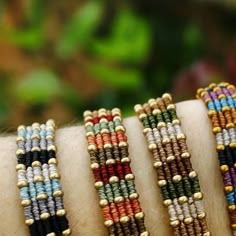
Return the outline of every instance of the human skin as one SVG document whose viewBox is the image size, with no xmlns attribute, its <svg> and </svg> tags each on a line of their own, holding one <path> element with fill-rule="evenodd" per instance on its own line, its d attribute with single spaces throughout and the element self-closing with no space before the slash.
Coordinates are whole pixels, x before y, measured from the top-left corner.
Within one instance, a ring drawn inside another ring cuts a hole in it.
<svg viewBox="0 0 236 236">
<path fill-rule="evenodd" d="M 57 131 L 56 138 L 56 142 L 58 149 L 57 157 L 58 159 L 58 168 L 61 175 L 61 181 L 65 194 L 64 199 L 65 207 L 68 213 L 68 217 L 73 236 L 102 236 L 107 235 L 103 222 L 102 212 L 98 204 L 99 199 L 93 184 L 94 182 L 92 174 L 90 170 L 90 163 L 85 136 L 85 131 L 84 126 L 78 126 L 62 128 Z M 182 127 L 187 136 L 187 141 L 189 149 L 192 155 L 191 159 L 194 169 L 198 172 L 201 186 L 204 197 L 204 204 L 207 215 L 208 225 L 213 236 L 230 236 L 231 234 L 226 206 L 226 202 L 223 191 L 223 185 L 216 153 L 214 137 L 211 131 L 211 125 L 207 115 L 207 111 L 204 104 L 200 101 L 193 100 L 177 104 L 177 112 L 182 123 Z M 142 133 L 143 128 L 137 117 L 124 118 L 124 124 L 127 131 L 132 170 L 136 178 L 136 188 L 140 195 L 140 199 L 141 205 L 146 216 L 145 220 L 148 231 L 154 236 L 164 236 L 171 235 L 171 228 L 169 224 L 167 209 L 163 206 L 159 187 L 157 185 L 157 176 L 152 165 L 152 157 L 147 148 L 146 140 Z M 16 187 L 17 179 L 15 170 L 16 162 L 15 150 L 16 152 L 15 136 L 0 137 L 0 184 L 1 188 L 0 195 L 0 236 L 24 236 L 29 235 L 27 227 L 24 224 L 24 219 L 23 210 L 20 204 L 19 192 Z"/>
</svg>

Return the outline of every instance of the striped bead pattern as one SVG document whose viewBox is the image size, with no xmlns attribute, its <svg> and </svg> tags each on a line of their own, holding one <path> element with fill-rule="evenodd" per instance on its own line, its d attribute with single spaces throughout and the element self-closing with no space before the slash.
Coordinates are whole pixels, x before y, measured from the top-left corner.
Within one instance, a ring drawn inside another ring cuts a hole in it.
<svg viewBox="0 0 236 236">
<path fill-rule="evenodd" d="M 161 190 L 163 201 L 168 210 L 170 222 L 170 224 L 173 228 L 173 234 L 177 236 L 192 236 L 199 235 L 210 236 L 206 221 L 206 215 L 204 210 L 202 201 L 203 195 L 200 188 L 198 176 L 192 167 L 190 159 L 190 154 L 187 147 L 186 140 L 186 135 L 182 132 L 180 121 L 177 115 L 175 106 L 172 101 L 172 98 L 170 94 L 164 94 L 161 98 L 151 99 L 146 103 L 142 105 L 135 105 L 134 109 L 143 125 L 144 129 L 143 131 L 148 143 L 148 147 L 154 159 L 154 168 L 156 169 L 158 177 L 158 184 Z"/>
<path fill-rule="evenodd" d="M 219 84 L 210 84 L 209 87 L 199 89 L 197 93 L 197 97 L 203 100 L 206 105 L 208 109 L 208 115 L 211 120 L 212 124 L 212 129 L 216 139 L 217 147 L 216 147 L 218 155 L 220 167 L 224 184 L 224 191 L 225 195 L 228 205 L 228 210 L 231 222 L 232 234 L 236 236 L 236 90 L 234 86 L 227 83 L 221 83 Z"/>
<path fill-rule="evenodd" d="M 139 196 L 135 188 L 134 177 L 130 165 L 131 161 L 129 157 L 127 138 L 122 121 L 120 110 L 116 108 L 112 110 L 101 109 L 97 111 L 85 111 L 84 116 L 86 131 L 86 135 L 88 143 L 88 150 L 91 162 L 91 168 L 94 176 L 96 189 L 100 198 L 100 206 L 102 209 L 105 221 L 104 223 L 107 228 L 109 235 L 116 236 L 130 236 L 137 235 L 145 236 L 149 235 L 144 224 L 144 213 L 143 213 L 138 199 Z"/>
<path fill-rule="evenodd" d="M 59 180 L 60 176 L 57 170 L 56 147 L 54 142 L 55 136 L 55 124 L 53 120 L 48 120 L 45 124 L 41 124 L 35 123 L 31 126 L 26 127 L 22 125 L 18 127 L 18 131 L 17 144 L 18 148 L 16 152 L 18 163 L 16 167 L 18 179 L 18 183 L 17 185 L 20 190 L 21 205 L 24 207 L 25 223 L 29 226 L 30 236 L 55 236 L 70 235 L 71 233 L 66 216 L 66 212 L 64 208 L 62 198 L 63 194 Z"/>
</svg>

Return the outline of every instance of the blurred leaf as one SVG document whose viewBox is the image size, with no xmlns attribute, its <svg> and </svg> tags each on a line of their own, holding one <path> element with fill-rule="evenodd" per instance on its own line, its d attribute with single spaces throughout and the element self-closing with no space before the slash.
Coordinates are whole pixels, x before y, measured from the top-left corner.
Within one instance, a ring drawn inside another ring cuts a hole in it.
<svg viewBox="0 0 236 236">
<path fill-rule="evenodd" d="M 46 104 L 57 95 L 58 95 L 62 92 L 62 88 L 59 80 L 55 74 L 50 71 L 46 70 L 38 70 L 30 73 L 18 84 L 16 88 L 16 92 L 18 99 L 22 101 L 33 105 L 42 104 Z"/>
<path fill-rule="evenodd" d="M 189 48 L 195 48 L 199 46 L 202 42 L 202 33 L 198 26 L 193 24 L 187 26 L 183 33 L 183 38 L 185 46 Z"/>
<path fill-rule="evenodd" d="M 82 8 L 77 10 L 69 21 L 65 25 L 63 31 L 62 29 L 62 34 L 56 47 L 56 51 L 59 56 L 63 58 L 67 58 L 73 55 L 77 49 L 81 48 L 88 43 L 95 31 L 101 19 L 103 12 L 103 4 L 98 1 L 91 1 L 85 4 Z"/>
<path fill-rule="evenodd" d="M 1 33 L 1 38 L 5 38 L 8 41 L 12 43 L 21 48 L 30 49 L 32 49 L 30 50 L 41 48 L 45 41 L 44 38 L 44 33 L 42 29 L 38 28 L 31 28 L 33 29 L 19 30 L 14 29 L 8 30 L 3 30 Z"/>
<path fill-rule="evenodd" d="M 110 37 L 106 39 L 98 41 L 94 41 L 93 49 L 96 54 L 104 57 L 109 59 L 116 60 L 123 62 L 139 63 L 144 61 L 147 57 L 151 46 L 151 32 L 150 27 L 147 22 L 143 19 L 139 17 L 134 15 L 131 11 L 125 10 L 121 10 L 116 17 L 114 22 L 112 26 L 112 31 Z"/>
<path fill-rule="evenodd" d="M 115 88 L 127 90 L 125 89 L 134 89 L 140 87 L 142 83 L 142 77 L 138 70 L 132 69 L 127 69 L 113 68 L 113 67 L 101 64 L 97 64 L 93 63 L 95 64 L 90 64 L 88 70 L 94 78 L 95 79 L 101 81 L 106 85 L 111 86 Z"/>
</svg>

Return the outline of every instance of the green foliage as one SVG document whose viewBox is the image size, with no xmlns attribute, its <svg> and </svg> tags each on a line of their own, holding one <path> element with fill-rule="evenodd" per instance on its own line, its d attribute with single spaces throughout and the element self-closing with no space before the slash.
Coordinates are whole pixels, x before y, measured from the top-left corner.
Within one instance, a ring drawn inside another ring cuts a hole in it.
<svg viewBox="0 0 236 236">
<path fill-rule="evenodd" d="M 17 86 L 16 89 L 16 94 L 19 100 L 26 103 L 34 105 L 44 105 L 50 102 L 56 96 L 61 94 L 63 90 L 60 81 L 55 74 L 51 71 L 44 69 L 41 70 L 35 70 L 25 76 Z"/>
<path fill-rule="evenodd" d="M 103 8 L 104 8 L 102 3 L 98 1 L 91 1 L 86 3 L 83 7 L 77 10 L 65 25 L 60 38 L 57 44 L 56 49 L 57 55 L 63 58 L 67 58 L 72 56 L 78 50 L 86 46 L 90 41 L 95 32 L 100 21 L 103 13 Z"/>
<path fill-rule="evenodd" d="M 145 61 L 148 55 L 151 45 L 151 31 L 150 27 L 146 21 L 140 17 L 136 16 L 134 13 L 127 9 L 123 9 L 118 12 L 112 25 L 111 33 L 107 38 L 98 40 L 94 40 L 93 49 L 94 53 L 104 58 L 118 61 L 124 63 L 139 63 Z"/>
<path fill-rule="evenodd" d="M 190 49 L 196 48 L 200 46 L 203 41 L 202 33 L 198 26 L 193 24 L 189 24 L 185 29 L 183 33 L 183 41 L 184 45 Z"/>
<path fill-rule="evenodd" d="M 115 88 L 125 90 L 135 89 L 141 86 L 142 82 L 142 77 L 138 70 L 129 68 L 128 69 L 122 68 L 116 68 L 109 66 L 101 64 L 93 63 L 94 64 L 90 64 L 88 70 L 94 78 L 95 79 L 101 81 L 105 85 Z"/>
</svg>

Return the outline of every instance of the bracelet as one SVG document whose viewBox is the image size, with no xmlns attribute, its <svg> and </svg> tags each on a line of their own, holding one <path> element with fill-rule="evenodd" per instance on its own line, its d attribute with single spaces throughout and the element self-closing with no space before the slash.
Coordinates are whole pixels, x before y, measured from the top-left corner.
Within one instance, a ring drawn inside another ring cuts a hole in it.
<svg viewBox="0 0 236 236">
<path fill-rule="evenodd" d="M 180 122 L 176 113 L 176 109 L 169 94 L 165 94 L 161 97 L 163 98 L 151 99 L 143 105 L 136 105 L 134 109 L 143 125 L 144 129 L 143 131 L 148 143 L 148 147 L 154 159 L 154 166 L 157 172 L 158 178 L 158 184 L 161 189 L 164 204 L 168 209 L 170 224 L 173 228 L 173 232 L 175 236 L 190 235 L 200 235 L 209 236 L 210 234 L 207 226 L 205 213 L 202 201 L 203 195 L 200 189 L 199 180 L 196 171 L 193 170 L 190 160 L 190 154 L 187 147 L 186 140 L 186 136 L 181 129 Z"/>
<path fill-rule="evenodd" d="M 17 144 L 18 148 L 16 152 L 18 165 L 16 167 L 18 179 L 17 185 L 20 190 L 21 205 L 24 206 L 25 222 L 29 227 L 30 235 L 35 236 L 46 236 L 70 235 L 71 233 L 66 216 L 66 212 L 64 208 L 62 196 L 63 196 L 63 191 L 61 190 L 60 177 L 57 170 L 56 147 L 54 142 L 55 132 L 55 124 L 53 120 L 48 120 L 45 124 L 41 124 L 35 123 L 31 126 L 26 127 L 22 125 L 18 127 L 18 131 Z"/>
<path fill-rule="evenodd" d="M 143 213 L 138 199 L 139 196 L 135 188 L 134 177 L 130 165 L 130 161 L 128 150 L 127 136 L 122 121 L 120 110 L 116 108 L 112 110 L 101 109 L 98 111 L 84 111 L 84 117 L 88 147 L 91 163 L 91 168 L 94 176 L 96 189 L 100 198 L 100 205 L 102 209 L 106 227 L 107 227 L 109 235 L 124 235 L 128 236 L 135 235 L 148 236 L 149 234 L 146 229 L 144 221 L 144 213 Z"/>
<path fill-rule="evenodd" d="M 212 124 L 212 129 L 216 139 L 217 146 L 216 148 L 218 155 L 219 162 L 224 184 L 224 191 L 226 198 L 228 206 L 228 210 L 231 222 L 231 226 L 233 235 L 236 235 L 236 191 L 235 193 L 236 187 L 236 132 L 235 128 L 236 120 L 236 90 L 234 86 L 227 83 L 221 83 L 217 85 L 215 84 L 210 84 L 208 88 L 202 89 L 202 88 L 197 91 L 197 97 L 203 100 L 206 105 L 208 109 L 208 115 L 211 120 Z"/>
</svg>

